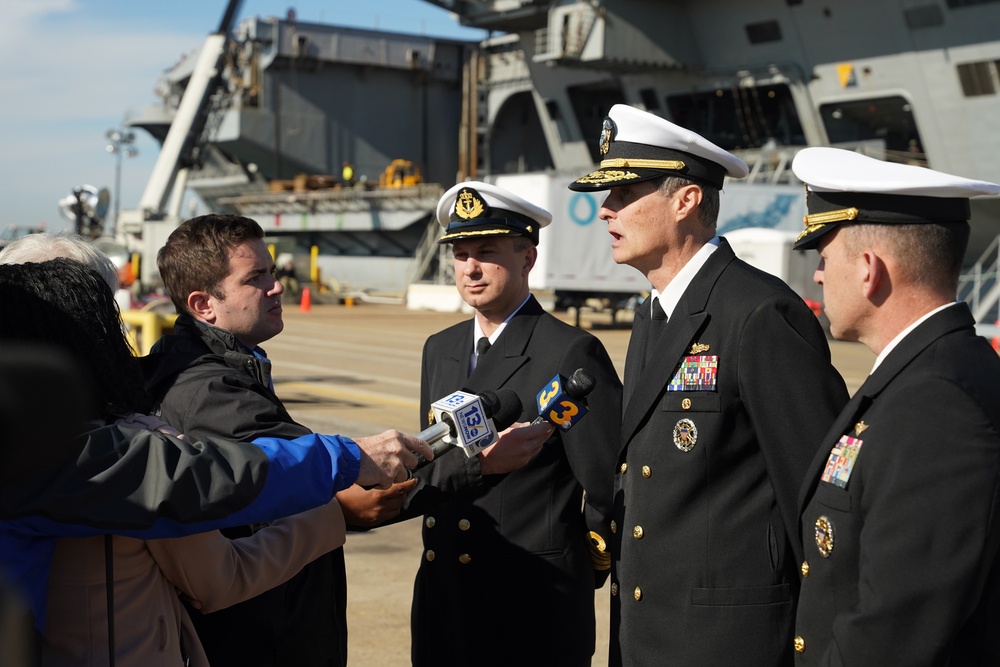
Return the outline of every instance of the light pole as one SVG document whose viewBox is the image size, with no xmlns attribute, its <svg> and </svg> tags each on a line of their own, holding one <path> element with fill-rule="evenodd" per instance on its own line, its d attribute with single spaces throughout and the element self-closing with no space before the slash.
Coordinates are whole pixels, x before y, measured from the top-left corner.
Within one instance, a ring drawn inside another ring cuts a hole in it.
<svg viewBox="0 0 1000 667">
<path fill-rule="evenodd" d="M 107 151 L 115 156 L 115 183 L 113 196 L 114 206 L 113 223 L 109 227 L 107 234 L 114 237 L 116 229 L 120 206 L 121 176 L 122 156 L 133 157 L 139 153 L 132 145 L 136 139 L 133 132 L 119 128 L 107 130 L 106 137 L 110 142 L 106 147 Z"/>
</svg>

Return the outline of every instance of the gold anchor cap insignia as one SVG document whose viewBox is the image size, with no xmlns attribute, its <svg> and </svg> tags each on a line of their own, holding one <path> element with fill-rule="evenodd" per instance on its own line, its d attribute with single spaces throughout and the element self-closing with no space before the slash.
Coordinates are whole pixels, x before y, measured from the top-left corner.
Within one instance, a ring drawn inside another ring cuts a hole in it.
<svg viewBox="0 0 1000 667">
<path fill-rule="evenodd" d="M 467 220 L 482 216 L 485 211 L 485 204 L 475 191 L 471 189 L 465 188 L 458 193 L 455 204 L 455 213 L 460 219 Z"/>
<path fill-rule="evenodd" d="M 691 355 L 698 354 L 708 351 L 710 348 L 710 344 L 699 343 L 697 342 L 691 345 L 690 352 Z"/>
</svg>

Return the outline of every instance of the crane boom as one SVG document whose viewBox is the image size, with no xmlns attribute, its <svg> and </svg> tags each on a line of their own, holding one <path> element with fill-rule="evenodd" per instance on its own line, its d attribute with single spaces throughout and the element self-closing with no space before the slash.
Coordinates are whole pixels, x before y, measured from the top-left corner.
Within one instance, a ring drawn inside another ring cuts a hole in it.
<svg viewBox="0 0 1000 667">
<path fill-rule="evenodd" d="M 223 59 L 228 36 L 242 0 L 229 0 L 218 30 L 207 37 L 174 117 L 140 201 L 139 207 L 145 220 L 163 218 L 167 201 L 174 187 L 179 170 L 190 165 L 193 152 L 197 147 L 206 123 L 209 109 L 209 101 L 221 82 Z"/>
<path fill-rule="evenodd" d="M 186 175 L 195 160 L 211 110 L 210 100 L 222 83 L 226 44 L 243 0 L 229 0 L 217 30 L 206 38 L 141 198 L 137 209 L 121 211 L 120 221 L 116 221 L 117 230 L 124 245 L 133 251 L 135 244 L 129 233 L 141 235 L 142 257 L 140 275 L 142 285 L 150 287 L 159 280 L 154 257 L 169 234 L 179 223 L 178 213 L 186 184 Z M 167 203 L 172 193 L 174 198 L 168 210 Z"/>
</svg>

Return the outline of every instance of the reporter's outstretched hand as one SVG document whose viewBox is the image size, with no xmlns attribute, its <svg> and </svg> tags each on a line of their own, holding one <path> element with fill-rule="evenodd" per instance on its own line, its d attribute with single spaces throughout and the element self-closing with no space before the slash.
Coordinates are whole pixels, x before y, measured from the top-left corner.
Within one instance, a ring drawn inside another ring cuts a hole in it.
<svg viewBox="0 0 1000 667">
<path fill-rule="evenodd" d="M 356 484 L 366 487 L 376 486 L 386 490 L 391 484 L 401 482 L 410 478 L 410 472 L 418 463 L 417 454 L 429 461 L 435 457 L 433 451 L 427 443 L 413 436 L 402 433 L 396 430 L 388 430 L 379 435 L 353 438 L 362 451 L 361 466 Z"/>
<path fill-rule="evenodd" d="M 379 525 L 398 516 L 406 500 L 406 495 L 417 483 L 416 478 L 408 481 L 393 485 L 387 489 L 365 489 L 356 484 L 337 493 L 336 497 L 342 509 L 346 524 L 350 527 L 370 527 Z"/>
</svg>

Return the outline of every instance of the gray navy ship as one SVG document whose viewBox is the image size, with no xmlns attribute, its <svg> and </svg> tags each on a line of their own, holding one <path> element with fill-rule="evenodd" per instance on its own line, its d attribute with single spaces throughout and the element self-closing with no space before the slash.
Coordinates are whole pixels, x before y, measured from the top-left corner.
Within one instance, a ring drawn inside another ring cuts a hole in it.
<svg viewBox="0 0 1000 667">
<path fill-rule="evenodd" d="M 805 193 L 788 168 L 796 152 L 806 146 L 831 145 L 979 179 L 1000 182 L 1000 0 L 973 0 L 425 0 L 452 12 L 463 26 L 483 29 L 484 39 L 473 42 L 301 22 L 292 15 L 222 23 L 215 59 L 204 57 L 207 46 L 176 64 L 160 82 L 161 101 L 129 120 L 167 144 L 195 81 L 201 104 L 181 120 L 186 130 L 180 148 L 160 162 L 138 209 L 123 215 L 123 231 L 153 247 L 177 220 L 165 202 L 176 187 L 192 187 L 211 210 L 243 213 L 257 219 L 283 250 L 313 261 L 327 279 L 391 293 L 445 270 L 435 250 L 434 203 L 444 188 L 467 177 L 514 184 L 527 177 L 550 209 L 582 227 L 596 228 L 596 200 L 573 199 L 564 184 L 597 164 L 600 123 L 612 105 L 623 102 L 656 113 L 693 130 L 743 158 L 752 168 L 747 180 L 726 184 L 719 229 L 725 235 L 744 229 L 800 230 Z M 963 292 L 980 320 L 997 320 L 997 239 L 1000 232 L 1000 198 L 973 200 L 973 234 Z M 344 163 L 353 166 L 354 178 L 343 178 Z"/>
</svg>

